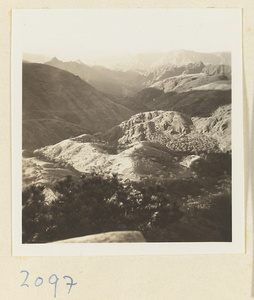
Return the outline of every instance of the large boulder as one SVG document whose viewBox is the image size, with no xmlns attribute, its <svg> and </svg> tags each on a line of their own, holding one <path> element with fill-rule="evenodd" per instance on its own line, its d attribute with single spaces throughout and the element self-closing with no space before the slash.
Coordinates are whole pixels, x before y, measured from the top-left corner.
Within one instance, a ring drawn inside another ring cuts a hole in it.
<svg viewBox="0 0 254 300">
<path fill-rule="evenodd" d="M 147 242 L 141 233 L 142 232 L 136 231 L 116 231 L 114 232 L 109 232 L 91 235 L 73 238 L 59 241 L 55 242 L 56 243 L 122 243 L 143 242 Z"/>
</svg>

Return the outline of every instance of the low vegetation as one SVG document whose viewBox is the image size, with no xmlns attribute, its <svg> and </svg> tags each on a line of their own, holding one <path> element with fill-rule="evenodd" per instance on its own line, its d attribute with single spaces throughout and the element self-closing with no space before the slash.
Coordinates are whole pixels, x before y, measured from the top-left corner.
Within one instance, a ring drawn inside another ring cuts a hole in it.
<svg viewBox="0 0 254 300">
<path fill-rule="evenodd" d="M 31 185 L 24 190 L 22 197 L 23 243 L 41 243 L 104 232 L 128 230 L 139 230 L 149 242 L 193 241 L 231 241 L 231 191 L 229 175 L 230 167 L 225 157 L 217 157 L 216 170 L 220 163 L 219 171 L 207 173 L 203 170 L 208 170 L 207 166 L 214 158 L 204 156 L 199 163 L 193 165 L 193 178 L 185 179 L 155 179 L 148 176 L 141 182 L 121 182 L 116 175 L 96 174 L 97 173 L 83 175 L 76 179 L 71 176 L 57 182 L 54 187 L 56 199 L 50 202 L 45 200 L 44 192 L 44 186 L 36 185 Z M 220 165 L 222 161 L 226 162 Z"/>
</svg>

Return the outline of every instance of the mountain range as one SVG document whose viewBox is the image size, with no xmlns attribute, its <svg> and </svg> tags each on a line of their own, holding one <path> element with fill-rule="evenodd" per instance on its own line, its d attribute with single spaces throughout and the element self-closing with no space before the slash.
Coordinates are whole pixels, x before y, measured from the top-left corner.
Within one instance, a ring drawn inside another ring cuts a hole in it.
<svg viewBox="0 0 254 300">
<path fill-rule="evenodd" d="M 115 63 L 110 69 L 103 66 L 89 66 L 80 61 L 63 62 L 55 57 L 46 61 L 40 56 L 41 63 L 23 61 L 22 80 L 22 166 L 23 194 L 22 218 L 23 242 L 44 242 L 115 230 L 139 230 L 149 242 L 232 241 L 231 218 L 231 79 L 230 53 L 198 53 L 191 51 L 181 50 L 163 54 L 140 54 Z"/>
<path fill-rule="evenodd" d="M 205 65 L 210 64 L 215 65 L 219 65 L 223 64 L 227 65 L 231 65 L 231 54 L 228 52 L 204 53 L 181 49 L 182 50 L 174 50 L 169 52 L 159 53 L 154 53 L 130 55 L 125 57 L 122 57 L 117 63 L 111 64 L 111 68 L 124 71 L 129 70 L 137 70 L 142 72 L 147 70 L 151 71 L 159 67 L 164 66 L 168 64 L 179 66 L 187 65 L 190 63 L 196 63 L 202 61 Z"/>
<path fill-rule="evenodd" d="M 118 96 L 134 96 L 136 93 L 144 88 L 157 84 L 157 85 L 167 79 L 183 75 L 199 74 L 204 76 L 208 75 L 213 76 L 208 80 L 211 82 L 220 80 L 219 75 L 224 76 L 224 79 L 231 79 L 230 54 L 226 53 L 207 54 L 187 51 L 182 51 L 178 52 L 173 52 L 168 54 L 164 57 L 162 54 L 158 57 L 153 54 L 147 56 L 154 59 L 156 57 L 159 62 L 151 64 L 144 64 L 142 68 L 135 67 L 135 64 L 129 64 L 129 67 L 109 69 L 101 66 L 91 66 L 84 64 L 81 60 L 65 62 L 61 61 L 55 57 L 44 64 L 46 64 L 73 73 L 102 92 Z M 149 61 L 144 54 L 138 56 L 141 61 Z M 177 56 L 183 59 L 176 59 Z M 133 61 L 137 61 L 136 57 Z M 173 54 L 174 58 L 171 57 Z"/>
<path fill-rule="evenodd" d="M 31 151 L 53 163 L 63 163 L 80 172 L 101 168 L 109 172 L 115 172 L 134 179 L 146 174 L 145 166 L 150 166 L 149 171 L 163 169 L 163 162 L 157 163 L 158 156 L 182 157 L 177 163 L 172 161 L 172 168 L 183 177 L 181 161 L 188 156 L 203 152 L 227 152 L 231 150 L 231 78 L 230 55 L 226 53 L 205 54 L 188 51 L 176 51 L 160 57 L 154 54 L 146 56 L 138 55 L 139 59 L 147 63 L 145 70 L 134 68 L 128 71 L 107 69 L 101 66 L 89 66 L 80 61 L 64 62 L 55 58 L 43 64 L 23 62 L 23 151 L 26 167 L 39 164 L 29 157 Z M 140 165 L 142 154 L 144 163 Z M 142 167 L 137 171 L 136 164 Z"/>
</svg>

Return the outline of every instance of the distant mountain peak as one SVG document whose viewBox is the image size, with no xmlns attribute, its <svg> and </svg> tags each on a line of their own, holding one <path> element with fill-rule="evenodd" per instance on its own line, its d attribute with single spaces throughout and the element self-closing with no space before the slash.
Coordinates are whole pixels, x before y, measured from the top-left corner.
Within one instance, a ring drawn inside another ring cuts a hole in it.
<svg viewBox="0 0 254 300">
<path fill-rule="evenodd" d="M 58 67 L 64 63 L 64 62 L 60 60 L 59 60 L 55 55 L 52 59 L 44 63 L 46 65 L 50 65 L 56 67 Z"/>
<path fill-rule="evenodd" d="M 205 67 L 204 63 L 200 60 L 200 61 L 193 63 L 195 66 L 201 66 Z"/>
<path fill-rule="evenodd" d="M 220 64 L 231 65 L 231 52 L 204 53 L 181 49 L 179 50 L 173 50 L 168 52 L 153 54 L 146 53 L 127 57 L 116 63 L 114 68 L 118 70 L 139 70 L 143 72 L 152 71 L 156 69 L 170 64 L 175 65 L 179 67 L 193 63 L 197 63 L 207 65 L 207 64 L 220 65 Z"/>
<path fill-rule="evenodd" d="M 79 58 L 78 60 L 77 58 L 76 63 L 80 64 L 84 64 Z"/>
<path fill-rule="evenodd" d="M 60 61 L 56 56 L 54 57 L 49 61 L 54 62 L 60 62 Z"/>
</svg>

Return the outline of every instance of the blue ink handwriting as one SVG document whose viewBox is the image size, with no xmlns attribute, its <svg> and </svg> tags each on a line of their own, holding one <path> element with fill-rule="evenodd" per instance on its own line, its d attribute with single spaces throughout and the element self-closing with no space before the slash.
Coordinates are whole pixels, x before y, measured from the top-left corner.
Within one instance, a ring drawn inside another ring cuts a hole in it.
<svg viewBox="0 0 254 300">
<path fill-rule="evenodd" d="M 59 279 L 57 275 L 55 274 L 53 274 L 49 277 L 48 282 L 49 284 L 54 285 L 54 298 L 56 298 L 57 292 L 57 286 Z M 67 284 L 65 285 L 69 286 L 68 294 L 70 294 L 71 290 L 73 286 L 77 285 L 77 282 L 74 283 L 73 278 L 67 275 L 66 275 L 62 277 L 64 278 L 62 279 L 67 280 L 69 281 L 65 283 Z M 23 282 L 20 286 L 23 287 L 29 287 L 28 281 L 29 273 L 27 270 L 23 270 L 19 272 L 21 273 L 25 273 L 26 274 L 25 278 Z M 44 282 L 43 278 L 38 276 L 35 280 L 34 282 L 34 286 L 36 287 L 40 287 Z"/>
</svg>

